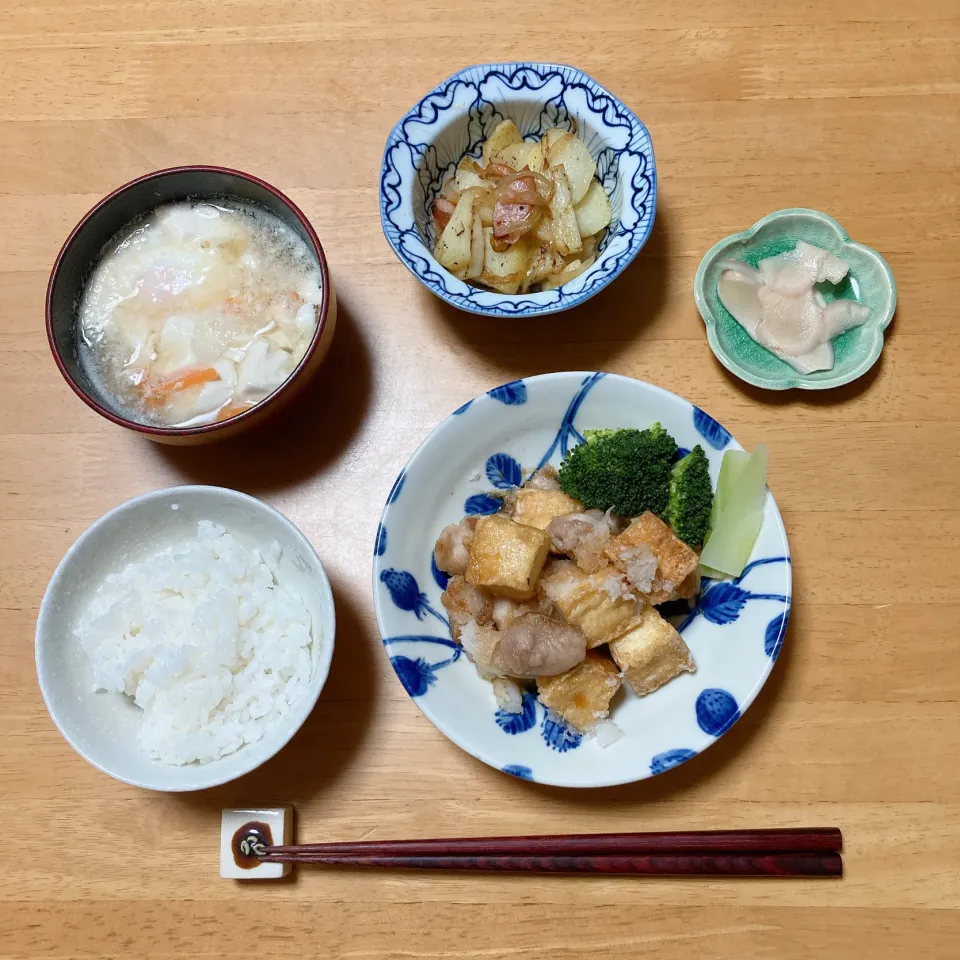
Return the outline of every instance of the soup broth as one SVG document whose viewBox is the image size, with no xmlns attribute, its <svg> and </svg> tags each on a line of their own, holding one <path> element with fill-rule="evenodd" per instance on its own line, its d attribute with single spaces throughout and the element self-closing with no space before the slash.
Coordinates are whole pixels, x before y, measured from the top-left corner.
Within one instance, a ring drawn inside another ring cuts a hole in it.
<svg viewBox="0 0 960 960">
<path fill-rule="evenodd" d="M 191 426 L 225 419 L 243 412 L 274 392 L 290 376 L 306 352 L 315 333 L 322 296 L 320 267 L 311 248 L 275 215 L 255 206 L 231 199 L 212 202 L 183 202 L 162 206 L 129 227 L 113 241 L 85 285 L 79 311 L 80 357 L 87 374 L 139 421 L 160 426 Z"/>
</svg>

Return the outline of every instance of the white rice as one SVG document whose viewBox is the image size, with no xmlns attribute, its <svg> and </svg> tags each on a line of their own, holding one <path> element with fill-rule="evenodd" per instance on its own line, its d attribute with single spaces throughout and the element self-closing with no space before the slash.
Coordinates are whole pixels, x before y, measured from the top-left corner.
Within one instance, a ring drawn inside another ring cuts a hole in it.
<svg viewBox="0 0 960 960">
<path fill-rule="evenodd" d="M 313 669 L 311 616 L 303 604 L 278 584 L 275 573 L 281 552 L 274 542 L 265 555 L 247 548 L 217 524 L 200 520 L 196 539 L 185 540 L 105 578 L 75 632 L 92 665 L 95 689 L 130 695 L 143 712 L 139 735 L 142 748 L 152 757 L 172 765 L 211 761 L 237 751 L 243 744 L 257 742 L 274 722 L 286 715 L 305 693 Z"/>
</svg>

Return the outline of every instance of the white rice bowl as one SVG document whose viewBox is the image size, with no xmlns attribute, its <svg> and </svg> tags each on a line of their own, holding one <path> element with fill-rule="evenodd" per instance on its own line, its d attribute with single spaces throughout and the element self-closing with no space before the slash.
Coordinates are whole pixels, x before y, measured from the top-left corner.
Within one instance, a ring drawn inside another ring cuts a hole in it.
<svg viewBox="0 0 960 960">
<path fill-rule="evenodd" d="M 329 582 L 313 546 L 289 520 L 264 502 L 224 487 L 184 486 L 144 494 L 110 511 L 80 536 L 57 567 L 41 603 L 36 632 L 36 659 L 40 688 L 53 721 L 73 748 L 97 768 L 132 785 L 163 791 L 197 790 L 228 782 L 260 766 L 287 743 L 311 713 L 329 672 L 334 647 L 335 613 Z"/>
</svg>

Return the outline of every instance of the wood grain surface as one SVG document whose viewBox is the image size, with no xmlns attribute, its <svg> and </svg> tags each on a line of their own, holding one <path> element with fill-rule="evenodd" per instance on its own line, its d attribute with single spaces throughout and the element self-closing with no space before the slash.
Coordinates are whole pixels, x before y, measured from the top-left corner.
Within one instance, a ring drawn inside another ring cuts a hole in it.
<svg viewBox="0 0 960 960">
<path fill-rule="evenodd" d="M 439 958 L 956 957 L 960 929 L 960 676 L 958 542 L 960 535 L 960 10 L 954 0 L 749 0 L 552 3 L 535 7 L 382 0 L 8 0 L 0 10 L 0 808 L 6 834 L 0 884 L 0 957 L 435 959 Z M 771 477 L 795 553 L 795 606 L 789 634 L 773 676 L 742 721 L 713 748 L 677 770 L 635 786 L 578 793 L 515 781 L 476 762 L 437 732 L 402 690 L 381 650 L 371 602 L 370 559 L 380 506 L 406 457 L 444 415 L 475 394 L 514 377 L 571 368 L 612 370 L 650 381 L 700 404 L 746 443 L 770 445 Z M 72 541 L 104 511 L 141 492 L 186 481 L 225 484 L 264 498 L 288 514 L 315 543 L 332 577 L 340 620 L 332 674 L 317 709 L 288 748 L 259 771 L 226 788 L 185 796 L 151 795 L 110 780 L 78 758 L 54 730 L 36 687 L 32 638 L 39 601 L 54 567 Z M 52 258 L 79 215 L 113 187 L 147 170 L 186 162 L 220 163 L 256 173 L 287 191 L 311 218 L 324 244 L 341 301 L 340 327 L 322 380 L 282 428 L 216 449 L 166 449 L 126 434 L 96 416 L 73 396 L 51 362 L 43 330 L 43 293 Z M 572 313 L 527 324 L 482 320 L 445 308 L 399 265 L 380 232 L 377 189 L 382 147 L 393 122 L 434 84 L 467 63 L 519 58 L 575 63 L 624 99 L 651 129 L 660 173 L 660 206 L 650 243 L 615 285 Z M 302 869 L 292 882 L 244 886 L 218 879 L 217 852 L 220 808 L 273 801 L 296 803 L 302 841 L 838 824 L 846 837 L 843 881 L 482 876 Z M 826 211 L 890 260 L 901 304 L 878 367 L 852 386 L 819 395 L 767 394 L 737 382 L 712 359 L 691 292 L 697 262 L 710 244 L 773 210 L 801 204 Z"/>
</svg>

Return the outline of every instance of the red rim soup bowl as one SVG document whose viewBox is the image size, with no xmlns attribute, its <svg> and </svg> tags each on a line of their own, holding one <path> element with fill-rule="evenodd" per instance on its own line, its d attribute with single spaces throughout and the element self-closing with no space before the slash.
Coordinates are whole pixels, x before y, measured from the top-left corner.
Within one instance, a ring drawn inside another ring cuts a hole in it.
<svg viewBox="0 0 960 960">
<path fill-rule="evenodd" d="M 123 185 L 96 204 L 72 230 L 55 260 L 46 294 L 46 326 L 49 343 L 57 366 L 71 388 L 88 406 L 110 421 L 157 442 L 175 444 L 202 444 L 232 436 L 270 419 L 294 400 L 317 372 L 330 347 L 336 323 L 336 299 L 322 246 L 311 224 L 299 208 L 277 188 L 252 175 L 220 166 L 182 166 L 149 173 Z M 279 217 L 314 253 L 321 273 L 322 297 L 316 330 L 304 356 L 289 377 L 276 390 L 248 410 L 222 421 L 185 427 L 153 425 L 136 420 L 115 397 L 93 383 L 79 362 L 77 314 L 84 286 L 108 243 L 128 224 L 160 205 L 190 199 L 234 199 L 253 204 Z"/>
</svg>

